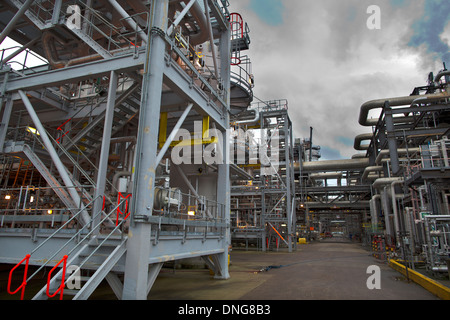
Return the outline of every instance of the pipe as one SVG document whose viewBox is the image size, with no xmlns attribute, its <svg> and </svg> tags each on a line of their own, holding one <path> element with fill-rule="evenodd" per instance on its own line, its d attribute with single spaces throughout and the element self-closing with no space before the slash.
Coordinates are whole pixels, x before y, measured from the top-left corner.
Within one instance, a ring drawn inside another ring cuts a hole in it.
<svg viewBox="0 0 450 320">
<path fill-rule="evenodd" d="M 395 190 L 395 186 L 396 184 L 400 184 L 404 182 L 403 178 L 399 178 L 399 180 L 391 182 L 391 196 L 393 211 L 394 219 L 394 223 L 395 233 L 397 241 L 399 241 L 398 237 L 400 229 L 399 224 L 398 212 L 397 207 L 397 200 Z"/>
<path fill-rule="evenodd" d="M 392 184 L 394 182 L 401 180 L 403 180 L 403 178 L 399 177 L 393 177 L 389 178 L 379 178 L 372 184 L 373 188 L 378 189 L 379 189 L 383 187 L 388 184 Z"/>
<path fill-rule="evenodd" d="M 358 135 L 355 138 L 354 145 L 354 149 L 359 151 L 363 151 L 368 149 L 370 145 L 371 144 L 361 145 L 362 140 L 363 141 L 366 140 L 370 140 L 373 138 L 373 134 L 371 133 L 366 133 Z"/>
<path fill-rule="evenodd" d="M 310 209 L 311 208 L 326 207 L 331 208 L 335 206 L 338 207 L 345 207 L 349 205 L 358 205 L 366 207 L 370 207 L 370 200 L 360 200 L 358 201 L 341 201 L 333 203 L 327 203 L 316 201 L 307 201 L 306 203 Z"/>
<path fill-rule="evenodd" d="M 369 165 L 369 158 L 362 158 L 360 159 L 356 159 L 334 160 L 314 161 L 308 162 L 303 162 L 303 172 L 324 171 L 336 171 L 354 169 L 363 169 Z M 294 169 L 298 171 L 300 165 L 297 161 L 294 164 Z"/>
<path fill-rule="evenodd" d="M 371 200 L 369 200 L 371 217 L 372 231 L 375 232 L 378 225 L 377 205 L 376 201 L 380 199 L 381 197 L 381 195 L 380 194 L 376 194 L 372 196 Z"/>
<path fill-rule="evenodd" d="M 365 103 L 361 106 L 359 118 L 359 124 L 363 126 L 372 126 L 377 124 L 378 119 L 367 119 L 370 110 L 383 107 L 387 100 L 391 107 L 395 106 L 410 105 L 418 98 L 423 98 L 429 102 L 435 100 L 450 98 L 450 93 L 437 93 L 435 94 L 431 94 L 419 96 L 408 96 L 392 98 L 372 100 Z"/>
<path fill-rule="evenodd" d="M 310 178 L 314 180 L 323 179 L 335 179 L 342 178 L 342 172 L 327 172 L 325 173 L 314 173 L 309 175 Z"/>
<path fill-rule="evenodd" d="M 157 156 L 156 160 L 156 164 L 159 164 L 166 152 L 179 130 L 181 126 L 184 122 L 187 116 L 191 110 L 193 106 L 193 103 L 189 103 L 189 104 L 186 109 L 178 120 L 172 131 L 161 149 Z"/>
<path fill-rule="evenodd" d="M 258 110 L 256 109 L 251 109 L 248 111 L 254 112 L 255 115 L 254 118 L 246 120 L 238 121 L 234 122 L 237 124 L 251 124 L 259 121 L 260 117 L 260 114 Z"/>
<path fill-rule="evenodd" d="M 435 84 L 438 85 L 441 77 L 446 76 L 450 76 L 450 71 L 448 70 L 442 70 L 444 71 L 440 71 L 436 76 L 434 80 Z"/>
<path fill-rule="evenodd" d="M 68 189 L 68 191 L 76 205 L 81 205 L 81 199 L 72 181 L 67 172 L 65 167 L 53 146 L 48 136 L 46 131 L 36 113 L 28 98 L 22 90 L 19 90 L 18 92 L 36 128 L 39 133 L 42 140 L 50 156 L 64 183 Z M 84 225 L 89 224 L 90 218 L 86 211 L 83 211 L 81 215 Z"/>
<path fill-rule="evenodd" d="M 389 150 L 387 149 L 385 149 L 380 151 L 375 161 L 376 164 L 379 165 L 381 163 L 382 159 L 385 155 L 389 155 Z M 407 148 L 403 148 L 396 151 L 400 154 L 402 154 L 420 152 L 420 148 L 411 148 L 405 149 Z"/>
<path fill-rule="evenodd" d="M 366 180 L 371 172 L 379 171 L 383 170 L 383 166 L 368 166 L 370 167 L 366 167 L 364 171 L 362 176 L 362 180 Z"/>
<path fill-rule="evenodd" d="M 54 41 L 56 40 L 59 42 L 63 45 L 65 44 L 63 40 L 58 37 L 57 37 L 49 31 L 47 31 L 43 33 L 42 38 L 42 43 L 43 47 L 46 57 L 50 64 L 53 68 L 58 69 L 66 67 L 66 66 L 68 62 L 67 60 L 59 60 L 56 56 L 56 49 L 54 45 Z"/>
<path fill-rule="evenodd" d="M 185 9 L 187 5 L 192 7 L 189 8 L 189 12 L 196 21 L 200 32 L 189 36 L 190 44 L 194 46 L 203 43 L 207 41 L 209 37 L 207 20 L 205 15 L 203 12 L 201 7 L 197 1 L 193 1 L 188 2 L 188 0 L 177 0 L 178 3 L 182 2 L 185 3 Z M 169 27 L 168 32 L 169 35 L 173 31 L 173 27 Z M 182 12 L 186 11 L 183 8 Z M 180 20 L 182 20 L 182 16 Z"/>
</svg>

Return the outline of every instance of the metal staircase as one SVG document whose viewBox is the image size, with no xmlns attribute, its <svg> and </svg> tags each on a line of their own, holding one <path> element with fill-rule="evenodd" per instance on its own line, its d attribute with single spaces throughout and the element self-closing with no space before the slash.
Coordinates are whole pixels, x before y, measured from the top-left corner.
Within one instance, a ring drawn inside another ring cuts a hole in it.
<svg viewBox="0 0 450 320">
<path fill-rule="evenodd" d="M 126 252 L 126 237 L 119 241 L 119 244 L 107 243 L 107 236 L 102 240 L 95 236 L 76 253 L 71 257 L 67 259 L 66 268 L 61 268 L 33 298 L 33 300 L 45 300 L 49 298 L 48 293 L 52 294 L 61 290 L 63 295 L 72 296 L 72 300 L 87 300 L 101 282 L 104 279 Z M 85 283 L 78 289 L 61 289 L 74 279 L 80 284 Z M 90 277 L 81 276 L 81 270 L 83 267 L 95 271 Z M 76 266 L 75 273 L 71 276 L 65 277 L 67 266 Z"/>
<path fill-rule="evenodd" d="M 168 176 L 173 165 L 169 160 L 161 173 L 158 158 L 168 153 L 149 146 L 144 129 L 156 134 L 160 112 L 168 112 L 171 119 L 176 119 L 178 111 L 187 102 L 192 102 L 183 126 L 188 127 L 200 116 L 208 116 L 223 134 L 228 126 L 229 97 L 233 102 L 232 109 L 246 109 L 252 96 L 247 70 L 240 68 L 230 97 L 229 51 L 243 48 L 231 48 L 229 41 L 226 0 L 221 0 L 222 6 L 216 0 L 190 1 L 191 11 L 180 3 L 180 21 L 194 28 L 185 28 L 184 33 L 192 39 L 198 33 L 203 35 L 196 46 L 209 39 L 217 43 L 221 59 L 216 61 L 215 80 L 204 76 L 181 50 L 168 50 L 167 44 L 173 45 L 171 34 L 165 33 L 166 26 L 160 30 L 158 20 L 173 23 L 175 1 L 151 1 L 151 11 L 148 1 L 70 1 L 70 5 L 81 7 L 81 28 L 71 28 L 67 23 L 71 14 L 67 10 L 69 1 L 47 0 L 7 0 L 7 16 L 24 20 L 9 36 L 47 60 L 48 64 L 34 71 L 24 66 L 23 70 L 6 70 L 7 65 L 1 62 L 4 89 L 0 93 L 0 106 L 5 105 L 0 125 L 0 170 L 9 170 L 2 181 L 5 187 L 0 192 L 5 208 L 0 217 L 0 239 L 3 249 L 0 256 L 8 263 L 17 264 L 13 271 L 24 262 L 39 269 L 32 275 L 25 274 L 24 280 L 18 289 L 24 291 L 27 283 L 43 268 L 51 268 L 46 284 L 34 295 L 34 300 L 60 298 L 87 299 L 105 278 L 119 298 L 145 298 L 164 261 L 205 256 L 217 279 L 229 278 L 227 260 L 228 242 L 227 201 L 229 167 L 221 166 L 210 172 L 206 184 L 215 194 L 200 197 L 180 192 L 181 188 L 191 186 L 190 176 L 184 181 Z M 10 183 L 10 172 L 22 174 L 18 169 L 25 161 L 39 177 L 37 185 L 24 177 L 20 184 Z M 131 194 L 143 184 L 147 161 L 155 159 L 154 170 L 149 170 L 149 191 Z M 169 177 L 170 185 L 160 189 L 169 191 L 167 198 L 162 192 L 153 194 Z M 188 67 L 184 71 L 172 56 L 174 51 Z M 163 195 L 161 209 L 154 209 L 157 195 Z M 69 289 L 66 285 L 78 280 L 84 282 L 82 286 Z M 27 191 L 33 189 L 34 202 L 30 200 L 31 191 L 24 197 L 17 185 Z M 152 199 L 144 213 L 141 207 L 143 198 Z M 156 83 L 150 75 L 161 76 L 162 84 Z M 128 202 L 132 196 L 133 215 L 128 210 Z M 178 191 L 179 199 L 171 198 L 172 190 Z M 191 216 L 187 204 L 194 208 L 195 220 Z M 198 206 L 198 199 L 204 199 L 204 205 Z M 124 274 L 123 286 L 118 276 Z M 165 68 L 152 70 L 156 66 Z M 140 288 L 133 288 L 135 282 Z"/>
<path fill-rule="evenodd" d="M 125 12 L 126 17 L 121 18 L 116 26 L 97 8 L 92 7 L 80 1 L 68 4 L 53 0 L 48 1 L 34 1 L 25 13 L 26 17 L 41 31 L 52 30 L 58 37 L 55 39 L 63 39 L 59 36 L 65 35 L 67 31 L 80 40 L 80 45 L 86 45 L 104 59 L 111 58 L 116 50 L 121 51 L 124 49 L 137 48 L 137 44 L 146 32 L 148 16 L 146 12 L 138 13 L 131 17 Z M 20 0 L 10 0 L 19 10 L 25 3 Z M 69 25 L 69 21 L 75 15 L 80 25 L 76 26 Z M 79 12 L 67 10 L 69 5 L 78 7 Z M 64 32 L 55 30 L 54 26 L 60 26 L 64 27 Z"/>
<path fill-rule="evenodd" d="M 82 150 L 84 155 L 89 158 L 91 154 L 97 150 L 101 145 L 103 133 L 103 127 L 105 115 L 105 110 L 93 119 L 83 128 L 76 133 L 73 137 L 63 144 L 63 148 L 69 150 L 75 145 Z M 117 133 L 130 121 L 139 114 L 140 88 L 140 84 L 136 82 L 125 91 L 116 101 L 114 113 L 113 125 L 111 135 L 113 136 Z"/>
</svg>

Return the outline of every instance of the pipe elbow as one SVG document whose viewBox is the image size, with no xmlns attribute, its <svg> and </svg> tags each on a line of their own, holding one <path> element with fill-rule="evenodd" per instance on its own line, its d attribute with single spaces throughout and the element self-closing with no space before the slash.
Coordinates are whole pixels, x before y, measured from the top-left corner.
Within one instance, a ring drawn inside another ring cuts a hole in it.
<svg viewBox="0 0 450 320">
<path fill-rule="evenodd" d="M 361 134 L 356 136 L 355 138 L 354 145 L 354 149 L 360 151 L 362 151 L 367 150 L 370 144 L 361 145 L 361 142 L 367 140 L 371 140 L 373 136 L 373 134 L 371 133 L 364 133 L 366 134 Z"/>
</svg>

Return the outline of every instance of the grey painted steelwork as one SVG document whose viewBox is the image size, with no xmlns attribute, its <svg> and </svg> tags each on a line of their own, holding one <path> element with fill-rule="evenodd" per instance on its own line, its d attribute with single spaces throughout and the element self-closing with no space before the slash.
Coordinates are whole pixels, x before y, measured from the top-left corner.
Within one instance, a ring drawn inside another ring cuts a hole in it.
<svg viewBox="0 0 450 320">
<path fill-rule="evenodd" d="M 252 178 L 244 177 L 235 181 L 232 187 L 232 238 L 234 246 L 244 244 L 248 248 L 249 242 L 261 251 L 276 250 L 284 246 L 290 252 L 295 251 L 296 243 L 295 231 L 297 220 L 296 199 L 295 195 L 296 191 L 294 172 L 293 139 L 293 131 L 287 108 L 287 101 L 281 100 L 276 102 L 268 102 L 261 104 L 256 104 L 252 110 L 259 115 L 248 121 L 236 121 L 236 128 L 240 129 L 248 125 L 255 125 L 259 128 L 254 135 L 267 135 L 267 141 L 263 142 L 271 146 L 271 139 L 277 140 L 276 149 L 270 151 L 278 153 L 278 159 L 270 159 L 269 164 L 265 164 L 261 157 L 256 165 L 242 166 Z M 251 144 L 251 141 L 242 141 L 246 147 Z M 260 150 L 267 147 L 259 145 Z M 249 153 L 245 157 L 252 157 Z M 237 149 L 240 142 L 238 139 Z"/>
<path fill-rule="evenodd" d="M 177 11 L 183 11 L 179 1 L 128 2 L 122 7 L 117 1 L 109 1 L 103 6 L 81 2 L 81 28 L 71 28 L 65 23 L 70 17 L 66 3 L 55 0 L 53 6 L 45 7 L 31 1 L 18 14 L 28 17 L 17 33 L 12 27 L 3 32 L 23 45 L 20 51 L 35 52 L 48 60 L 48 65 L 33 67 L 28 60 L 23 70 L 11 70 L 9 65 L 19 50 L 4 52 L 0 80 L 2 84 L 0 139 L 2 143 L 0 178 L 4 187 L 0 189 L 0 262 L 15 264 L 31 251 L 30 264 L 55 266 L 67 253 L 67 264 L 82 265 L 81 271 L 94 270 L 93 275 L 79 291 L 66 290 L 75 299 L 87 299 L 104 278 L 108 281 L 119 299 L 146 299 L 164 262 L 193 257 L 203 257 L 217 279 L 228 279 L 228 253 L 230 241 L 230 164 L 226 162 L 209 166 L 202 160 L 202 164 L 182 164 L 187 182 L 194 189 L 196 196 L 186 188 L 186 182 L 173 176 L 177 166 L 171 161 L 171 152 L 178 129 L 185 128 L 191 130 L 199 119 L 222 134 L 222 140 L 216 144 L 225 160 L 229 155 L 229 138 L 226 133 L 230 122 L 230 35 L 227 1 L 204 0 L 205 12 L 197 1 L 192 1 L 184 15 L 178 16 L 179 25 L 171 25 Z M 7 2 L 3 17 L 12 19 L 20 2 L 12 0 Z M 155 209 L 154 198 L 159 189 L 165 191 L 161 209 Z M 59 272 L 51 279 L 52 293 L 60 281 Z M 33 299 L 47 299 L 45 286 Z M 206 62 L 201 69 L 196 62 L 202 54 Z M 165 114 L 170 121 L 163 122 L 161 114 Z M 181 115 L 182 119 L 175 125 L 171 123 Z M 195 219 L 188 215 L 188 210 L 195 212 Z M 35 41 L 37 33 L 42 36 L 41 41 Z M 124 274 L 124 282 L 119 279 L 118 274 Z M 209 43 L 216 44 L 208 51 Z M 162 132 L 171 132 L 166 138 Z"/>
</svg>

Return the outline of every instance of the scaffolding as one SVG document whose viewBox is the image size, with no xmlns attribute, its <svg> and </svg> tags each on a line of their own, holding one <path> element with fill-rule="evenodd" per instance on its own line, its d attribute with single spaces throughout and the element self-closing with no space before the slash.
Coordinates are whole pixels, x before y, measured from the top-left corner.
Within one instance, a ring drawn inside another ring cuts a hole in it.
<svg viewBox="0 0 450 320">
<path fill-rule="evenodd" d="M 237 132 L 234 148 L 238 166 L 248 175 L 234 180 L 231 189 L 231 231 L 233 244 L 238 247 L 243 245 L 248 249 L 249 245 L 261 251 L 276 250 L 285 247 L 290 252 L 295 249 L 296 239 L 295 230 L 296 220 L 293 138 L 292 123 L 289 117 L 287 100 L 274 100 L 254 103 L 250 109 L 247 117 L 241 115 L 240 120 L 234 122 L 234 127 Z"/>
</svg>

